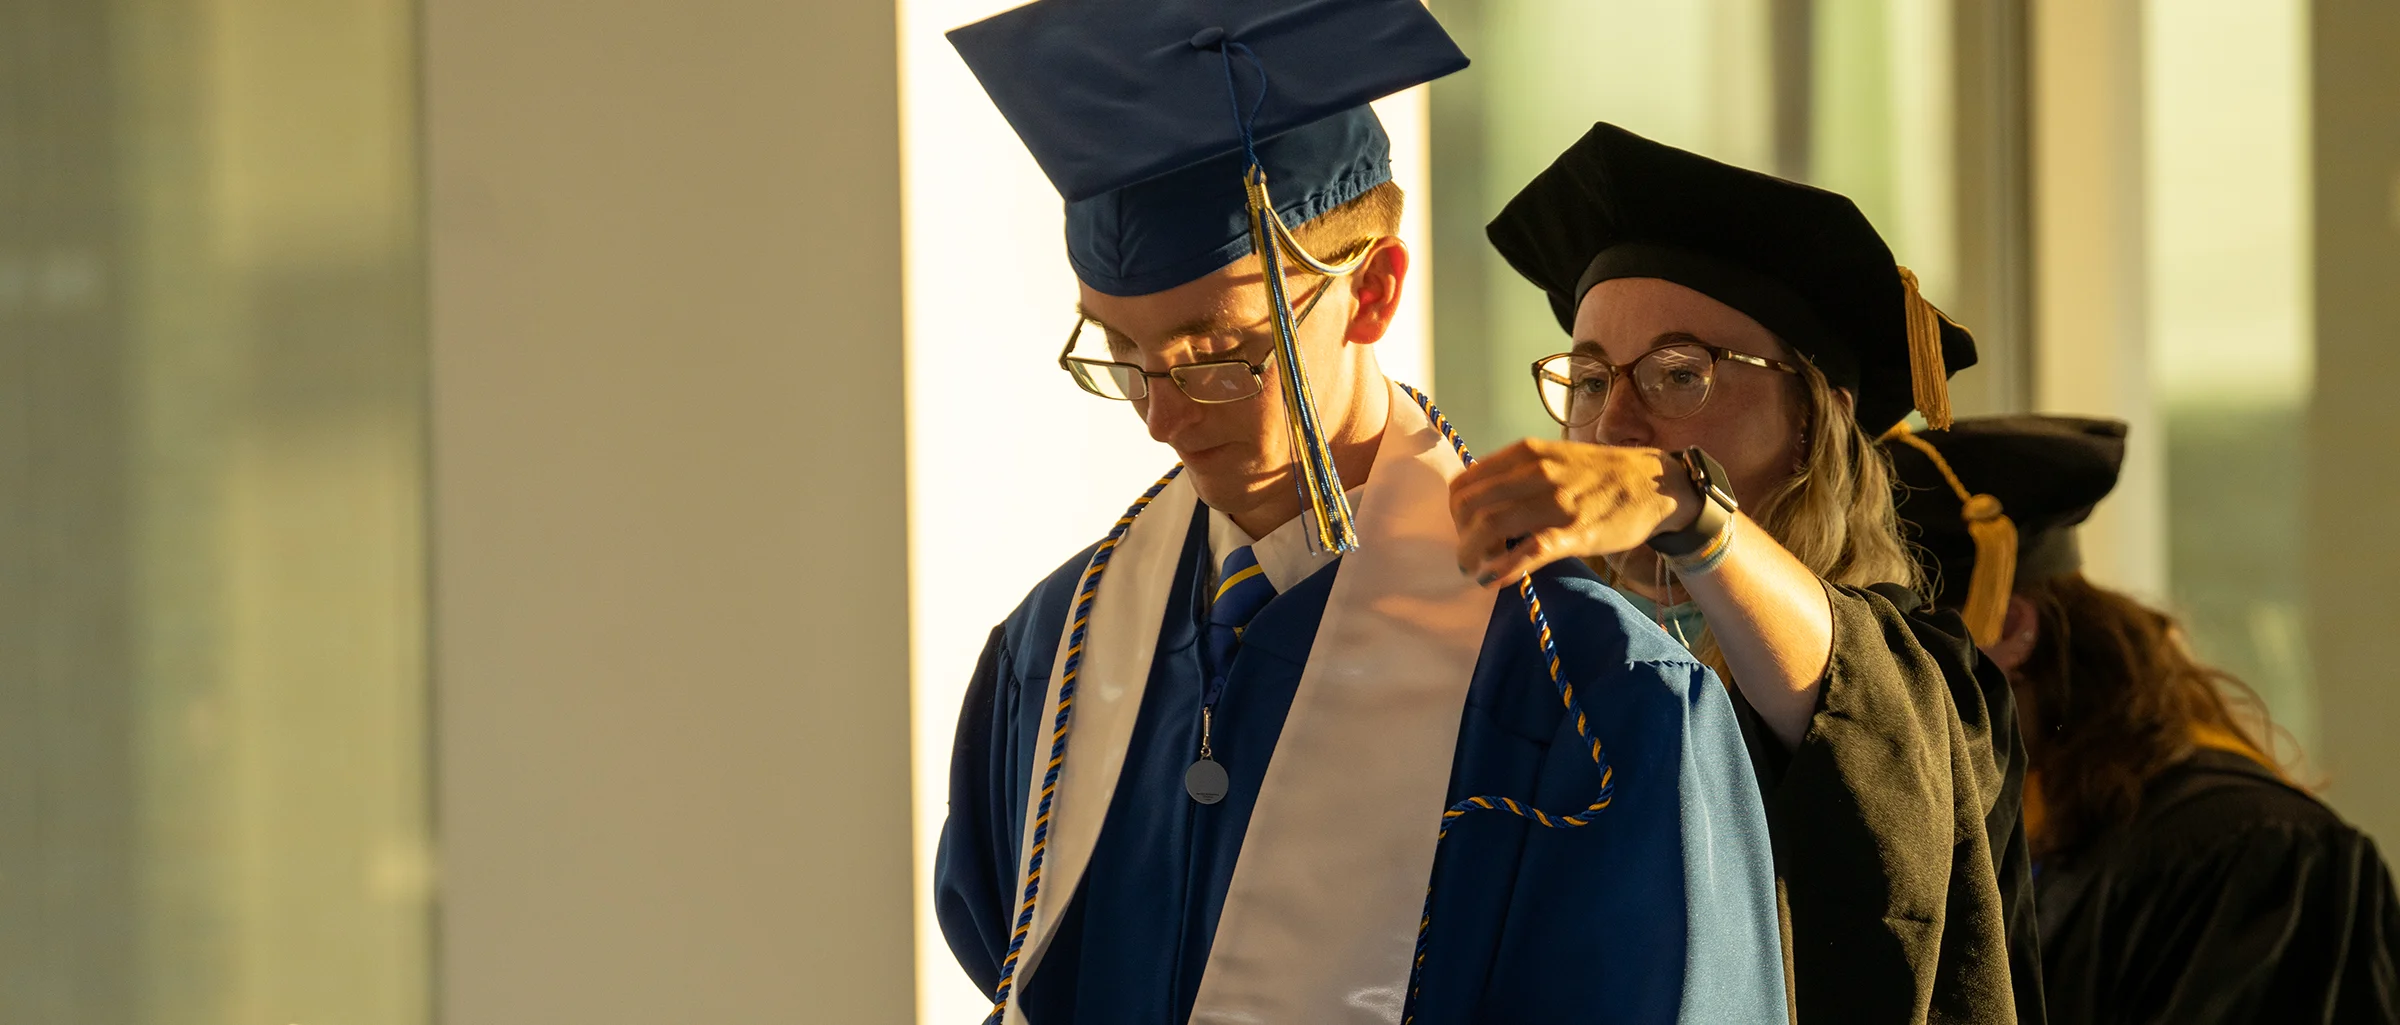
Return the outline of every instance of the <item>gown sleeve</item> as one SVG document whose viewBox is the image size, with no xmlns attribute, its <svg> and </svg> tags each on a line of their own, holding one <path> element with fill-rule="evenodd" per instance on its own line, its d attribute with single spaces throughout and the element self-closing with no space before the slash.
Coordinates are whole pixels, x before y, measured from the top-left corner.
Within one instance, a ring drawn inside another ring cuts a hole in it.
<svg viewBox="0 0 2400 1025">
<path fill-rule="evenodd" d="M 2020 1025 L 2043 1025 L 2047 1020 L 2030 840 L 2023 819 L 2023 795 L 2029 763 L 2012 690 L 2003 670 L 1980 654 L 1956 612 L 1914 609 L 1918 599 L 1910 592 L 1888 585 L 1874 589 L 1904 615 L 1916 640 L 1946 666 L 1966 668 L 1967 673 L 1944 669 L 1963 717 L 1980 699 L 1990 755 L 1996 761 L 2000 782 L 1985 815 L 1985 826 L 2003 910 L 2012 992 Z M 1971 675 L 1974 695 L 1966 694 L 1965 683 Z"/>
<path fill-rule="evenodd" d="M 1797 1023 L 2042 1022 L 2038 943 L 2019 807 L 2024 761 L 2005 679 L 1979 657 L 1953 613 L 1908 614 L 1917 601 L 1903 589 L 1828 586 L 1835 641 L 1817 712 L 1799 746 L 1785 750 L 1738 700 L 1768 815 L 1788 944 L 1794 1017 Z"/>
<path fill-rule="evenodd" d="M 955 737 L 949 793 L 949 811 L 937 846 L 935 874 L 936 913 L 941 930 L 960 964 L 981 990 L 994 989 L 1009 927 L 1010 890 L 1014 884 L 1017 812 L 1005 805 L 1013 788 L 993 784 L 1008 777 L 1007 758 L 1017 689 L 1005 627 L 996 627 L 985 645 L 967 691 Z"/>
<path fill-rule="evenodd" d="M 987 993 L 995 987 L 1015 912 L 1018 855 L 1036 737 L 1052 665 L 1070 598 L 1096 544 L 1058 566 L 987 638 L 963 699 L 951 760 L 947 816 L 937 845 L 933 888 L 937 922 L 963 970 Z"/>
</svg>

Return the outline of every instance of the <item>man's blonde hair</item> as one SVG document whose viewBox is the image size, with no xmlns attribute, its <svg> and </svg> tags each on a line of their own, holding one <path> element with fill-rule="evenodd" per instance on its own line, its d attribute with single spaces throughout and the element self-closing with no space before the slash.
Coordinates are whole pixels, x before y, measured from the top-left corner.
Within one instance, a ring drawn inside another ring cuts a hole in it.
<svg viewBox="0 0 2400 1025">
<path fill-rule="evenodd" d="M 1404 193 L 1395 182 L 1385 181 L 1343 204 L 1291 229 L 1293 237 L 1314 256 L 1326 262 L 1337 262 L 1357 253 L 1374 240 L 1399 233 L 1404 206 Z"/>
</svg>

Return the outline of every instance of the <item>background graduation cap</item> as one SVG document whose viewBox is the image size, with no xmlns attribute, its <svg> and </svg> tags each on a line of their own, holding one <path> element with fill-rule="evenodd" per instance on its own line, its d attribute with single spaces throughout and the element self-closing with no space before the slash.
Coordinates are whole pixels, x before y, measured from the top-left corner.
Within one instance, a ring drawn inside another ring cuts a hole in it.
<svg viewBox="0 0 2400 1025">
<path fill-rule="evenodd" d="M 1518 272 L 1546 291 L 1561 327 L 1571 333 L 1580 300 L 1596 283 L 1617 278 L 1660 278 L 1695 289 L 1752 317 L 1781 338 L 1837 386 L 1853 390 L 1856 422 L 1871 435 L 1879 435 L 1916 408 L 1937 428 L 1950 423 L 1946 377 L 1976 362 L 1973 338 L 1921 297 L 1914 274 L 1896 265 L 1888 247 L 1851 201 L 1835 193 L 1720 163 L 1604 123 L 1596 125 L 1513 198 L 1486 230 L 1492 243 Z"/>
<path fill-rule="evenodd" d="M 1258 253 L 1274 310 L 1280 372 L 1304 505 L 1314 514 L 1320 547 L 1343 551 L 1355 546 L 1350 511 L 1314 406 L 1283 286 L 1282 260 L 1289 258 L 1321 273 L 1345 273 L 1357 264 L 1328 264 L 1298 245 L 1288 231 L 1390 180 L 1389 141 L 1368 102 L 1464 68 L 1468 61 L 1418 0 L 1040 0 L 950 32 L 948 37 L 1066 202 L 1067 252 L 1080 281 L 1105 295 L 1132 296 L 1165 291 Z"/>
<path fill-rule="evenodd" d="M 1899 514 L 1916 528 L 1917 552 L 1937 604 L 1959 608 L 1978 644 L 1997 641 L 2009 598 L 2016 586 L 2073 572 L 2082 566 L 2075 529 L 2117 482 L 2124 455 L 2127 424 L 2114 420 L 2059 416 L 2019 415 L 1958 420 L 1949 430 L 1914 433 L 1898 429 L 1885 439 L 1900 490 Z"/>
</svg>

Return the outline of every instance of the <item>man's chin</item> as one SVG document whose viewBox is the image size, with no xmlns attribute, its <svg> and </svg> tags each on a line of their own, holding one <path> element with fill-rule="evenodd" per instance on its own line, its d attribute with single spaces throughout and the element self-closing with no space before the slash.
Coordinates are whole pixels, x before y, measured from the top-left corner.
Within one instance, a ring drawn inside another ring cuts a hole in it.
<svg viewBox="0 0 2400 1025">
<path fill-rule="evenodd" d="M 1190 472 L 1216 478 L 1231 479 L 1255 474 L 1257 470 L 1255 453 L 1239 445 L 1229 443 L 1188 451 L 1177 449 L 1178 456 Z"/>
<path fill-rule="evenodd" d="M 1204 452 L 1184 457 L 1185 471 L 1203 498 L 1216 508 L 1244 504 L 1243 499 L 1279 485 L 1284 475 L 1281 471 L 1261 468 L 1254 461 L 1241 457 L 1215 458 Z"/>
</svg>

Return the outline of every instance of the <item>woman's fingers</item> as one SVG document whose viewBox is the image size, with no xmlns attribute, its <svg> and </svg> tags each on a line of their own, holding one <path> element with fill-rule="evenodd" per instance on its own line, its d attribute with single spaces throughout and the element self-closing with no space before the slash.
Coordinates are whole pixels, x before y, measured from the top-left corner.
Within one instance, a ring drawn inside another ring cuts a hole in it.
<svg viewBox="0 0 2400 1025">
<path fill-rule="evenodd" d="M 1529 473 L 1539 478 L 1538 460 L 1530 459 L 1524 442 L 1520 441 L 1507 447 L 1497 454 L 1465 468 L 1450 484 L 1450 500 L 1454 516 L 1458 515 L 1462 505 L 1491 488 L 1510 481 L 1527 479 Z"/>
<path fill-rule="evenodd" d="M 1501 547 L 1506 541 L 1536 527 L 1562 525 L 1570 519 L 1556 488 L 1540 477 L 1521 470 L 1515 473 L 1495 476 L 1474 483 L 1470 490 L 1453 493 L 1452 514 L 1459 533 L 1458 563 L 1463 572 Z"/>
<path fill-rule="evenodd" d="M 1459 495 L 1453 502 L 1453 518 L 1462 524 L 1471 524 L 1480 516 L 1488 515 L 1498 510 L 1519 506 L 1550 509 L 1565 515 L 1569 507 L 1569 491 L 1535 473 L 1519 473 L 1482 482 L 1472 491 Z"/>
<path fill-rule="evenodd" d="M 1526 574 L 1574 553 L 1562 541 L 1562 532 L 1544 529 L 1525 536 L 1517 546 L 1506 549 L 1477 568 L 1475 578 L 1478 585 L 1488 588 L 1506 586 Z"/>
<path fill-rule="evenodd" d="M 1478 510 L 1460 531 L 1459 564 L 1463 570 L 1470 570 L 1510 551 L 1509 541 L 1542 532 L 1569 529 L 1574 525 L 1573 517 L 1545 495 L 1523 501 L 1490 506 Z M 1519 550 L 1527 546 L 1519 543 Z"/>
<path fill-rule="evenodd" d="M 1658 526 L 1658 503 L 1644 500 L 1659 493 L 1656 452 L 1567 442 L 1528 440 L 1510 446 L 1453 479 L 1450 506 L 1459 532 L 1458 561 L 1463 573 L 1500 579 L 1566 556 L 1608 556 L 1644 542 Z M 1509 551 L 1508 541 L 1530 536 L 1536 541 Z"/>
</svg>

